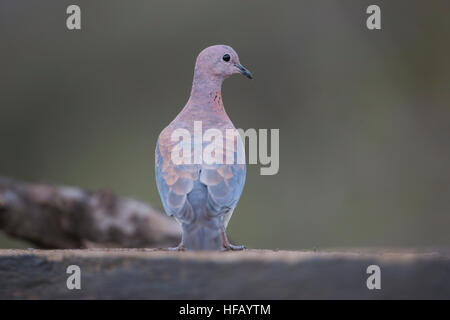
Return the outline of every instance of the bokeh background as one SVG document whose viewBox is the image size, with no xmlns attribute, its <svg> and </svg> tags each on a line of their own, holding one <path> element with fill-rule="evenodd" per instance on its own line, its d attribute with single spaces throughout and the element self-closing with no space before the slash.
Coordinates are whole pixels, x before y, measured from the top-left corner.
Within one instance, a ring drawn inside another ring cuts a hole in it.
<svg viewBox="0 0 450 320">
<path fill-rule="evenodd" d="M 158 134 L 181 110 L 189 95 L 196 55 L 206 46 L 222 43 L 233 46 L 240 55 L 241 62 L 254 73 L 254 82 L 237 75 L 224 83 L 223 94 L 226 109 L 237 128 L 280 128 L 280 172 L 274 176 L 259 176 L 259 166 L 250 166 L 243 195 L 229 226 L 229 233 L 234 242 L 256 248 L 299 249 L 350 246 L 450 246 L 450 1 L 336 1 L 332 0 L 308 1 L 208 1 L 81 0 L 73 1 L 30 1 L 0 0 L 0 175 L 21 180 L 79 186 L 88 189 L 109 188 L 122 195 L 131 196 L 161 207 L 154 179 L 154 149 Z M 82 9 L 82 31 L 66 30 L 66 7 L 75 2 Z M 366 27 L 366 7 L 377 3 L 382 9 L 382 31 L 369 31 Z M 0 234 L 0 248 L 24 247 L 28 245 Z"/>
</svg>

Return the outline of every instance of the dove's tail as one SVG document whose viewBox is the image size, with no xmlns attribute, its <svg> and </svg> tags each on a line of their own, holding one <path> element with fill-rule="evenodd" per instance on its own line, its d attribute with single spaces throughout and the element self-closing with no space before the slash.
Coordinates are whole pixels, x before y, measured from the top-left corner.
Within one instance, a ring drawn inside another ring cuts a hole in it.
<svg viewBox="0 0 450 320">
<path fill-rule="evenodd" d="M 207 226 L 199 225 L 201 226 L 196 225 L 194 226 L 187 226 L 183 228 L 183 239 L 184 247 L 188 250 L 220 250 L 224 249 L 223 245 L 223 241 L 222 237 L 221 230 L 216 228 L 211 228 Z"/>
<path fill-rule="evenodd" d="M 219 250 L 223 249 L 223 240 L 222 236 L 223 224 L 223 220 L 222 216 L 214 216 L 210 214 L 207 207 L 208 191 L 205 185 L 201 184 L 198 180 L 194 184 L 193 190 L 189 193 L 187 201 L 189 204 L 193 213 L 192 220 L 182 223 L 183 239 L 184 247 L 188 250 Z"/>
</svg>

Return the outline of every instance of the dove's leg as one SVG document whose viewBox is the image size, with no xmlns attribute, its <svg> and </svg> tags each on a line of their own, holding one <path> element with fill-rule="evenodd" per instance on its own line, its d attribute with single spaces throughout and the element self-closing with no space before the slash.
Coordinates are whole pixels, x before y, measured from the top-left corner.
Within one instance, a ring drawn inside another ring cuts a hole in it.
<svg viewBox="0 0 450 320">
<path fill-rule="evenodd" d="M 184 237 L 182 233 L 182 238 L 180 244 L 177 246 L 175 247 L 171 247 L 167 249 L 170 251 L 184 251 L 185 249 L 184 241 Z"/>
<path fill-rule="evenodd" d="M 246 249 L 244 245 L 234 245 L 230 243 L 227 237 L 224 226 L 222 226 L 221 234 L 224 250 L 231 251 L 229 250 L 235 251 L 242 250 Z"/>
<path fill-rule="evenodd" d="M 184 245 L 185 244 L 181 243 L 179 245 L 175 247 L 171 247 L 166 250 L 173 251 L 184 251 L 185 249 Z"/>
</svg>

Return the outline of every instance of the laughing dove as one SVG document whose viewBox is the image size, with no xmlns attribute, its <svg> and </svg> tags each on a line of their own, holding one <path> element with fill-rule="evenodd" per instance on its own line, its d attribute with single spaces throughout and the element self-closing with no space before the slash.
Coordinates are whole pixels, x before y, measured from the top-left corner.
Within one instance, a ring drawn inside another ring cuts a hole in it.
<svg viewBox="0 0 450 320">
<path fill-rule="evenodd" d="M 237 54 L 230 46 L 216 45 L 204 49 L 198 56 L 196 61 L 192 88 L 189 100 L 177 117 L 161 132 L 156 145 L 155 158 L 156 184 L 166 213 L 176 219 L 182 226 L 182 239 L 180 245 L 174 250 L 241 250 L 245 246 L 235 246 L 228 241 L 225 230 L 243 190 L 246 175 L 245 154 L 241 138 L 225 111 L 221 94 L 221 87 L 224 80 L 233 74 L 240 73 L 251 79 L 251 73 L 241 65 Z M 205 142 L 206 138 L 200 134 L 200 141 L 195 131 L 199 126 L 204 134 L 209 131 L 224 137 L 222 144 L 214 144 L 212 160 L 204 156 L 209 142 L 217 143 L 218 136 Z M 179 154 L 182 146 L 186 147 L 186 142 L 190 152 L 183 153 L 183 161 L 174 161 L 174 154 Z M 190 138 L 181 142 L 177 138 L 180 133 L 189 133 Z M 225 141 L 231 136 L 231 144 Z"/>
</svg>

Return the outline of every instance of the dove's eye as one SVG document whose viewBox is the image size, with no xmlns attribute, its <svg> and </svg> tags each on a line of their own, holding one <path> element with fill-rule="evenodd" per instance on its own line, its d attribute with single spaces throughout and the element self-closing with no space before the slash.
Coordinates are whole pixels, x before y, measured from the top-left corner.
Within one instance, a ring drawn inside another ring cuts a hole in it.
<svg viewBox="0 0 450 320">
<path fill-rule="evenodd" d="M 222 59 L 226 62 L 230 61 L 230 55 L 229 54 L 225 54 Z"/>
</svg>

